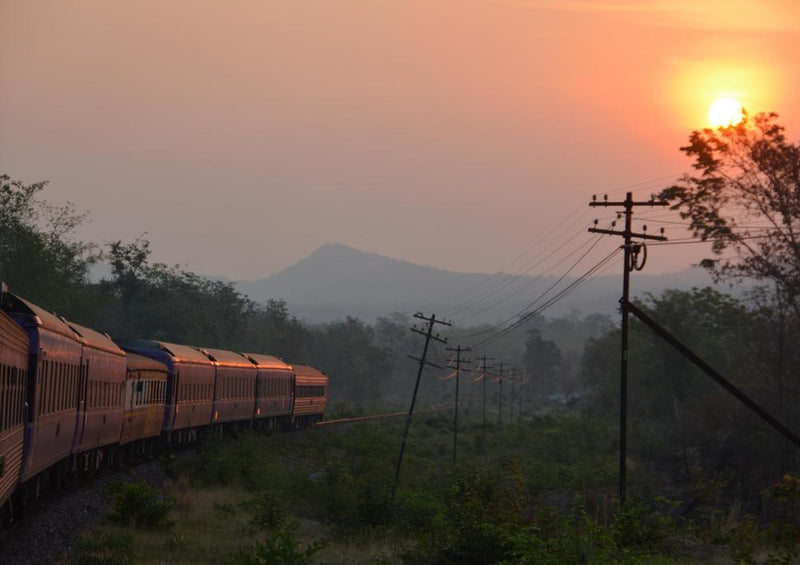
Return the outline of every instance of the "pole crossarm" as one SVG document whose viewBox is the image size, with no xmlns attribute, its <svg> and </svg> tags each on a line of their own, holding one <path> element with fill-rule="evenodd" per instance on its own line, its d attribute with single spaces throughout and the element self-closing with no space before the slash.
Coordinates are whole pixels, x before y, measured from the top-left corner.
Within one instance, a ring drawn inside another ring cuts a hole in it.
<svg viewBox="0 0 800 565">
<path fill-rule="evenodd" d="M 425 365 L 434 367 L 441 370 L 442 370 L 446 369 L 440 365 L 437 364 L 412 355 L 408 355 L 407 357 L 418 362 L 420 362 L 424 364 Z"/>
<path fill-rule="evenodd" d="M 588 204 L 592 207 L 608 207 L 612 206 L 616 207 L 625 206 L 669 206 L 669 202 L 652 199 L 645 201 L 633 201 L 632 198 L 624 201 L 606 201 L 608 200 L 600 201 L 594 200 Z"/>
<path fill-rule="evenodd" d="M 592 233 L 596 233 L 612 235 L 658 241 L 667 241 L 666 236 L 656 236 L 644 233 L 628 232 L 616 230 L 612 230 L 597 228 L 588 228 L 588 231 Z"/>
<path fill-rule="evenodd" d="M 676 349 L 685 357 L 706 373 L 722 387 L 786 438 L 800 448 L 800 438 L 794 433 L 729 381 L 685 345 L 659 325 L 634 304 L 629 302 L 626 308 L 643 323 Z"/>
</svg>

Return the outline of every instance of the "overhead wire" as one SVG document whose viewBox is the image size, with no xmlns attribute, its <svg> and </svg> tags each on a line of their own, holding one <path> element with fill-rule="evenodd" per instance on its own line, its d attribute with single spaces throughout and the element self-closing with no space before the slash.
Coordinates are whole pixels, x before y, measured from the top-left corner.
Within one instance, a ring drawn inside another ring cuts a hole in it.
<svg viewBox="0 0 800 565">
<path fill-rule="evenodd" d="M 594 241 L 584 253 L 551 285 L 535 299 L 526 306 L 518 313 L 490 327 L 468 334 L 463 337 L 475 337 L 489 332 L 494 331 L 500 327 L 513 321 L 523 312 L 531 308 L 542 299 L 568 276 L 593 249 L 597 246 L 604 236 L 600 235 L 595 237 Z"/>
<path fill-rule="evenodd" d="M 454 298 L 442 305 L 446 315 L 453 317 L 474 307 L 475 303 L 483 301 L 518 281 L 523 277 L 541 264 L 542 260 L 536 261 L 532 264 L 522 265 L 518 274 L 504 272 L 514 265 L 521 259 L 539 247 L 553 244 L 586 216 L 590 213 L 583 202 L 578 205 L 556 224 L 561 227 L 554 232 L 552 228 L 547 231 L 548 235 L 537 239 L 535 243 L 527 248 L 506 265 L 466 290 L 458 294 Z M 617 194 L 639 188 L 661 183 L 665 180 L 679 178 L 680 174 L 672 174 L 658 177 L 620 187 L 614 191 L 608 192 L 606 194 Z M 496 287 L 476 298 L 467 300 L 466 298 L 481 288 L 489 286 L 504 275 L 511 278 L 506 278 Z M 581 217 L 567 225 L 567 221 L 583 208 L 587 210 Z"/>
<path fill-rule="evenodd" d="M 469 346 L 474 349 L 487 345 L 515 330 L 532 317 L 544 311 L 576 290 L 594 276 L 601 269 L 605 266 L 617 255 L 621 252 L 621 248 L 617 248 L 593 266 L 577 279 L 553 296 L 540 306 L 533 310 L 525 312 L 520 312 L 514 322 L 496 333 L 482 340 Z"/>
<path fill-rule="evenodd" d="M 477 315 L 502 303 L 537 283 L 556 268 L 590 244 L 592 240 L 590 238 L 578 247 L 567 254 L 562 256 L 559 261 L 540 274 L 531 278 L 522 285 L 512 290 L 497 300 L 473 311 L 462 318 L 469 319 Z M 555 249 L 542 260 L 546 259 L 561 250 L 569 241 Z"/>
<path fill-rule="evenodd" d="M 569 214 L 559 223 L 560 228 L 551 232 L 551 236 L 537 239 L 536 243 L 529 247 L 505 267 L 490 276 L 459 296 L 463 298 L 483 286 L 487 286 L 491 281 L 503 276 L 507 277 L 499 286 L 475 298 L 454 303 L 451 310 L 446 312 L 449 317 L 453 317 L 470 308 L 477 302 L 481 301 L 520 279 L 533 270 L 554 253 L 550 253 L 543 259 L 534 260 L 533 264 L 523 264 L 521 273 L 507 273 L 503 271 L 514 264 L 522 257 L 539 247 L 549 245 L 554 245 L 570 234 L 570 230 L 587 216 L 588 211 L 570 223 L 565 222 L 585 205 L 581 205 Z M 558 247 L 560 248 L 570 242 L 566 241 Z"/>
</svg>

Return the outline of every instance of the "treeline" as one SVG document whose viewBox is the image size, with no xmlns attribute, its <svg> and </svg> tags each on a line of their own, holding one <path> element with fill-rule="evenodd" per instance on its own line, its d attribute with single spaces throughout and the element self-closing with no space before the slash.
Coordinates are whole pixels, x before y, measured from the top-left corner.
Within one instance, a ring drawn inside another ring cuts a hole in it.
<svg viewBox="0 0 800 565">
<path fill-rule="evenodd" d="M 2 175 L 0 179 L 0 275 L 11 291 L 48 310 L 117 338 L 148 338 L 202 346 L 272 354 L 295 363 L 310 363 L 324 369 L 334 383 L 331 390 L 334 400 L 346 398 L 356 403 L 375 403 L 382 382 L 390 378 L 395 356 L 389 342 L 380 344 L 372 327 L 355 318 L 314 326 L 304 323 L 290 313 L 285 302 L 276 299 L 260 305 L 239 293 L 231 283 L 205 278 L 181 268 L 152 261 L 150 243 L 142 237 L 130 242 L 114 241 L 102 248 L 75 239 L 75 230 L 85 218 L 71 205 L 55 207 L 42 198 L 47 182 L 30 184 Z M 91 281 L 89 275 L 91 267 L 101 261 L 110 267 L 110 272 L 101 281 Z M 396 331 L 391 321 L 385 320 L 386 332 Z"/>
</svg>

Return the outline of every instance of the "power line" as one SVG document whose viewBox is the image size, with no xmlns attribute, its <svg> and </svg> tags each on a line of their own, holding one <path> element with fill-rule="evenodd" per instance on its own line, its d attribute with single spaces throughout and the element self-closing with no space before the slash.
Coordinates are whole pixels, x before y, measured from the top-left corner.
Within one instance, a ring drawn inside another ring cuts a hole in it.
<svg viewBox="0 0 800 565">
<path fill-rule="evenodd" d="M 547 236 L 537 239 L 536 243 L 527 249 L 509 264 L 460 295 L 465 297 L 482 286 L 487 286 L 493 280 L 502 276 L 511 277 L 500 283 L 500 287 L 483 294 L 477 299 L 460 301 L 453 304 L 454 310 L 447 310 L 448 315 L 452 317 L 472 307 L 475 302 L 483 300 L 518 280 L 538 266 L 553 254 L 553 252 L 546 255 L 543 259 L 535 260 L 535 262 L 522 265 L 523 270 L 518 274 L 502 272 L 508 267 L 537 247 L 545 246 L 546 241 L 548 246 L 552 246 L 567 236 L 571 237 L 571 229 L 582 221 L 589 214 L 584 214 L 569 224 L 565 224 L 565 220 L 574 215 L 574 211 L 558 224 L 560 228 L 555 232 L 551 231 L 552 237 Z M 561 247 L 569 243 L 569 239 L 560 246 Z"/>
<path fill-rule="evenodd" d="M 510 333 L 522 325 L 530 318 L 544 311 L 576 290 L 581 286 L 587 282 L 599 271 L 611 261 L 614 257 L 620 253 L 621 249 L 617 248 L 599 262 L 592 267 L 584 274 L 540 306 L 534 310 L 527 312 L 521 312 L 514 323 L 495 334 L 471 346 L 474 349 L 487 345 L 501 338 Z"/>
<path fill-rule="evenodd" d="M 590 238 L 568 254 L 562 255 L 561 259 L 549 269 L 538 275 L 532 278 L 524 284 L 512 290 L 497 300 L 469 313 L 462 319 L 468 319 L 473 317 L 504 302 L 510 298 L 518 294 L 537 283 L 541 280 L 554 269 L 582 250 L 584 248 L 592 242 Z M 555 249 L 544 258 L 548 258 L 559 251 L 570 241 L 568 240 L 561 246 Z M 475 303 L 476 307 L 479 303 Z"/>
<path fill-rule="evenodd" d="M 602 235 L 594 241 L 586 252 L 582 254 L 578 260 L 574 262 L 570 268 L 564 273 L 540 295 L 517 313 L 502 321 L 489 327 L 461 337 L 473 337 L 494 331 L 501 327 L 515 320 L 518 316 L 531 308 L 548 294 L 554 288 L 563 281 L 566 277 L 596 246 L 602 240 Z"/>
</svg>

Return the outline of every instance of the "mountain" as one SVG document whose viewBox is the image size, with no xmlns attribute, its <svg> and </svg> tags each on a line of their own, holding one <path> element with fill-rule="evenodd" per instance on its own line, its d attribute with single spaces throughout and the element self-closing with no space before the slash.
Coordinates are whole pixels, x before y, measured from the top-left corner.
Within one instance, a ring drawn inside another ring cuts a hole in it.
<svg viewBox="0 0 800 565">
<path fill-rule="evenodd" d="M 557 281 L 556 277 L 517 276 L 508 274 L 460 273 L 415 264 L 359 250 L 338 243 L 324 245 L 297 263 L 265 279 L 235 283 L 238 290 L 260 303 L 271 299 L 284 299 L 292 313 L 311 322 L 325 322 L 351 315 L 369 321 L 396 311 L 408 313 L 419 311 L 431 312 L 450 317 L 463 324 L 494 322 L 514 315 L 532 302 Z M 621 292 L 621 278 L 619 272 L 598 277 L 546 310 L 547 316 L 562 316 L 578 310 L 581 314 L 615 312 Z M 711 278 L 702 269 L 686 269 L 673 273 L 658 275 L 633 274 L 632 279 L 632 294 L 636 296 L 646 292 L 659 293 L 668 288 L 686 289 L 711 285 Z M 544 302 L 574 279 L 565 279 L 536 305 Z M 465 311 L 467 304 L 477 305 Z"/>
</svg>

